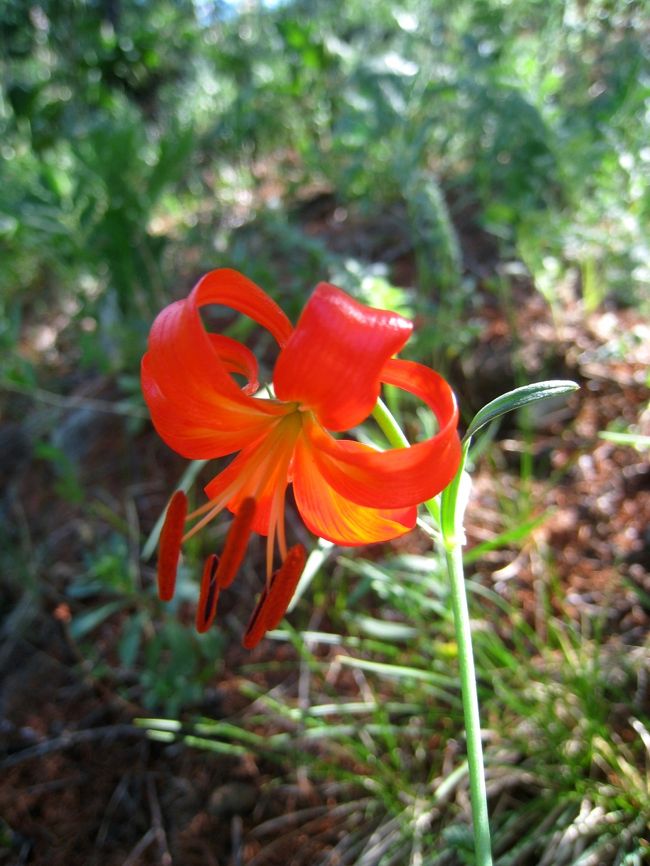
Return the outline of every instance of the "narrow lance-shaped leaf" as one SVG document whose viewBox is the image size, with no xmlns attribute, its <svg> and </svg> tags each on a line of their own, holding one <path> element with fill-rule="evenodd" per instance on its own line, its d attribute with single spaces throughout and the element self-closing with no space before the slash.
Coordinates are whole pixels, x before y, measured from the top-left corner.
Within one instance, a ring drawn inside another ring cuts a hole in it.
<svg viewBox="0 0 650 866">
<path fill-rule="evenodd" d="M 531 384 L 515 389 L 500 396 L 481 408 L 474 417 L 467 430 L 464 439 L 468 439 L 477 433 L 480 429 L 496 419 L 510 412 L 537 401 L 566 394 L 579 389 L 578 383 L 568 380 L 549 380 L 544 382 Z"/>
<path fill-rule="evenodd" d="M 463 439 L 462 460 L 455 477 L 443 492 L 441 498 L 441 528 L 445 545 L 451 547 L 463 539 L 463 514 L 470 488 L 462 484 L 464 472 L 472 437 L 482 428 L 509 412 L 540 400 L 558 396 L 578 390 L 579 386 L 571 380 L 549 380 L 544 382 L 523 386 L 498 397 L 479 410 L 471 422 Z"/>
</svg>

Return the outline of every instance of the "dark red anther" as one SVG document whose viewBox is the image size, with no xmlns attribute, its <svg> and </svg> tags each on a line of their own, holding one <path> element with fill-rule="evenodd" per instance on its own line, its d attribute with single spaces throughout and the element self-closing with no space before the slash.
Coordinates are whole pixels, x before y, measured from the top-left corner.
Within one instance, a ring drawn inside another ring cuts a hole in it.
<svg viewBox="0 0 650 866">
<path fill-rule="evenodd" d="M 251 649 L 257 645 L 267 631 L 277 627 L 284 616 L 295 591 L 306 562 L 306 552 L 304 547 L 299 544 L 290 549 L 280 569 L 273 574 L 269 586 L 263 589 L 252 615 L 243 639 L 244 648 Z"/>
<path fill-rule="evenodd" d="M 217 609 L 217 603 L 219 595 L 219 589 L 216 574 L 219 561 L 215 553 L 207 557 L 202 574 L 200 593 L 196 617 L 196 628 L 199 633 L 206 632 L 214 620 Z"/>
<path fill-rule="evenodd" d="M 168 506 L 160 537 L 158 556 L 157 581 L 159 597 L 163 601 L 170 601 L 174 594 L 178 564 L 187 511 L 187 497 L 183 491 L 179 490 L 173 494 Z"/>
</svg>

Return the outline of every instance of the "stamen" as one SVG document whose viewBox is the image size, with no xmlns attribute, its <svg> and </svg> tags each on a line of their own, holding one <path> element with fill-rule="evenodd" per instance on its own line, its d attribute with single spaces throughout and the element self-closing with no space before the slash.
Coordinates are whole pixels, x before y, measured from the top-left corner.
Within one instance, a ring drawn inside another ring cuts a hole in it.
<svg viewBox="0 0 650 866">
<path fill-rule="evenodd" d="M 290 549 L 281 567 L 275 574 L 268 592 L 267 610 L 265 617 L 268 630 L 276 628 L 283 618 L 296 589 L 299 580 L 305 567 L 306 559 L 306 551 L 303 545 L 297 544 Z"/>
<path fill-rule="evenodd" d="M 268 480 L 270 474 L 276 471 L 276 462 L 273 458 L 275 449 L 277 445 L 278 425 L 274 436 L 268 436 L 264 443 L 258 448 L 256 462 L 245 474 L 240 476 L 229 484 L 217 497 L 204 504 L 188 515 L 187 520 L 204 515 L 183 537 L 183 542 L 185 542 L 215 518 L 227 504 L 244 486 L 256 493 L 263 489 Z"/>
<path fill-rule="evenodd" d="M 233 581 L 240 567 L 248 545 L 256 510 L 256 504 L 254 498 L 246 498 L 242 502 L 230 528 L 216 574 L 216 581 L 219 589 L 227 588 Z"/>
<path fill-rule="evenodd" d="M 211 500 L 199 509 L 193 512 L 187 519 L 191 519 L 201 513 L 207 512 L 204 517 L 195 524 L 183 537 L 183 542 L 185 542 L 199 531 L 216 517 L 223 509 L 226 505 L 229 499 L 234 495 L 238 488 L 237 484 L 233 483 L 216 499 Z"/>
<path fill-rule="evenodd" d="M 274 489 L 272 497 L 269 518 L 269 524 L 266 542 L 266 581 L 269 587 L 273 573 L 274 551 L 278 523 L 279 509 L 283 503 L 283 494 L 284 486 L 281 480 L 281 475 L 277 475 L 274 480 Z"/>
<path fill-rule="evenodd" d="M 186 520 L 190 521 L 212 509 L 217 501 L 221 501 L 222 496 L 217 499 L 213 499 L 208 501 L 201 506 L 200 506 L 187 515 Z"/>
<path fill-rule="evenodd" d="M 196 628 L 199 633 L 203 633 L 209 628 L 213 621 L 216 614 L 219 591 L 218 583 L 216 574 L 219 561 L 215 553 L 207 557 L 202 574 L 200 593 L 196 617 Z"/>
<path fill-rule="evenodd" d="M 282 492 L 282 497 L 279 511 L 277 533 L 278 543 L 280 554 L 282 561 L 286 560 L 288 553 L 286 538 L 285 523 L 285 503 L 286 485 Z"/>
<path fill-rule="evenodd" d="M 273 574 L 269 585 L 264 587 L 250 620 L 243 639 L 243 646 L 247 649 L 253 649 L 259 642 L 267 631 L 276 627 L 284 616 L 298 583 L 306 562 L 306 552 L 304 547 L 298 543 L 288 551 L 287 556 L 280 569 Z"/>
<path fill-rule="evenodd" d="M 243 646 L 247 649 L 253 649 L 260 641 L 266 632 L 266 628 L 261 614 L 267 598 L 268 592 L 267 587 L 264 586 L 249 621 L 243 640 Z"/>
<path fill-rule="evenodd" d="M 275 521 L 272 515 L 269 524 L 269 531 L 266 540 L 266 583 L 267 587 L 270 587 L 273 575 L 273 565 L 275 542 L 276 521 Z"/>
<path fill-rule="evenodd" d="M 157 572 L 157 581 L 159 597 L 163 601 L 170 601 L 174 594 L 175 585 L 183 533 L 183 529 L 187 512 L 187 497 L 183 491 L 179 490 L 173 494 L 168 506 L 160 537 Z"/>
</svg>

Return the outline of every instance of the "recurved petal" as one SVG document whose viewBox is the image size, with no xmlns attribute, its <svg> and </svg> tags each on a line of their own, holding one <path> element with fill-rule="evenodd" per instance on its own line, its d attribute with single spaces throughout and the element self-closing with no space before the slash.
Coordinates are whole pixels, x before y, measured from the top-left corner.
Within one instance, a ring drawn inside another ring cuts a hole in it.
<svg viewBox="0 0 650 866">
<path fill-rule="evenodd" d="M 244 347 L 235 348 L 234 342 L 207 333 L 200 316 L 200 307 L 209 303 L 227 304 L 251 316 L 270 329 L 276 339 L 287 340 L 291 325 L 277 305 L 250 281 L 232 271 L 215 271 L 203 278 L 187 299 L 173 303 L 161 311 L 151 327 L 147 352 L 142 361 L 142 388 L 155 427 L 168 445 L 189 458 L 217 457 L 232 452 L 258 437 L 273 419 L 287 410 L 276 401 L 257 399 L 248 395 L 257 374 L 254 360 Z M 243 391 L 231 374 L 234 370 L 245 374 L 249 381 Z"/>
<path fill-rule="evenodd" d="M 381 373 L 382 381 L 404 389 L 421 398 L 432 410 L 438 419 L 439 432 L 429 439 L 406 448 L 394 449 L 382 452 L 370 449 L 352 450 L 343 442 L 335 440 L 323 427 L 311 419 L 305 422 L 305 432 L 311 443 L 311 451 L 319 471 L 330 485 L 343 497 L 359 504 L 377 508 L 399 508 L 424 502 L 444 489 L 453 478 L 460 462 L 461 448 L 457 431 L 458 411 L 453 392 L 445 380 L 432 370 L 418 363 L 389 359 Z"/>
<path fill-rule="evenodd" d="M 368 307 L 355 301 L 335 286 L 320 283 L 305 307 L 297 325 L 278 359 L 274 374 L 274 384 L 277 397 L 285 401 L 294 401 L 314 411 L 322 425 L 331 430 L 339 431 L 351 428 L 365 419 L 372 410 L 380 391 L 380 376 L 386 361 L 403 347 L 412 331 L 412 323 L 397 314 Z"/>
<path fill-rule="evenodd" d="M 225 335 L 217 334 L 209 334 L 210 340 L 227 372 L 238 374 L 246 378 L 246 384 L 242 386 L 243 393 L 249 395 L 255 393 L 259 388 L 257 360 L 251 350 L 243 344 Z"/>
<path fill-rule="evenodd" d="M 379 509 L 357 504 L 344 497 L 331 486 L 322 474 L 314 458 L 309 440 L 302 436 L 296 450 L 293 468 L 294 495 L 298 509 L 305 524 L 316 535 L 343 546 L 356 546 L 389 540 L 405 534 L 414 527 L 417 515 L 417 505 L 395 509 Z M 353 456 L 370 449 L 360 443 L 345 440 L 338 442 L 340 449 Z"/>
<path fill-rule="evenodd" d="M 264 401 L 242 395 L 244 402 L 239 404 L 224 398 L 208 385 L 200 392 L 192 392 L 190 385 L 183 391 L 180 386 L 163 391 L 167 378 L 160 368 L 155 376 L 151 369 L 151 356 L 148 352 L 141 361 L 141 382 L 143 394 L 151 415 L 152 423 L 163 440 L 178 453 L 190 459 L 212 458 L 229 454 L 258 439 L 266 432 L 276 418 L 285 411 L 281 405 L 273 401 Z"/>
<path fill-rule="evenodd" d="M 271 333 L 280 346 L 284 346 L 292 333 L 293 328 L 287 316 L 277 304 L 258 286 L 242 274 L 232 269 L 223 268 L 211 271 L 198 282 L 188 299 L 190 304 L 197 307 L 213 304 L 217 304 L 229 307 L 251 318 Z"/>
</svg>

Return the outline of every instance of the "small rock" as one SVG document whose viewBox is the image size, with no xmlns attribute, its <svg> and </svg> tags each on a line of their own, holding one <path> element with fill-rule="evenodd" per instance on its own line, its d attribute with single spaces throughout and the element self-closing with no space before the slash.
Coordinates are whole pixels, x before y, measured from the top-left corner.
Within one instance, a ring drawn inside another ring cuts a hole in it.
<svg viewBox="0 0 650 866">
<path fill-rule="evenodd" d="M 208 807 L 208 812 L 213 815 L 218 816 L 243 815 L 252 811 L 259 797 L 259 791 L 255 785 L 244 782 L 231 782 L 218 787 L 211 795 Z"/>
</svg>

